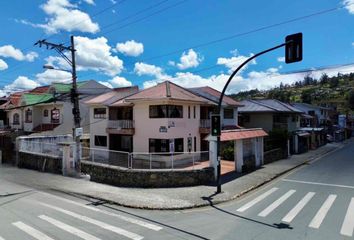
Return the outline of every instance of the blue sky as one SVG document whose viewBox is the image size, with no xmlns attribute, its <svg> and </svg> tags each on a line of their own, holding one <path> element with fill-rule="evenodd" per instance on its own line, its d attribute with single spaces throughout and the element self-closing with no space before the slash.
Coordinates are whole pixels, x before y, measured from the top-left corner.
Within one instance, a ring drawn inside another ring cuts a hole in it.
<svg viewBox="0 0 354 240">
<path fill-rule="evenodd" d="M 70 82 L 70 74 L 66 72 L 42 69 L 43 64 L 50 64 L 58 68 L 69 69 L 56 52 L 33 46 L 38 39 L 46 39 L 50 42 L 68 44 L 70 36 L 74 34 L 77 46 L 78 81 L 94 79 L 112 87 L 137 85 L 141 88 L 148 87 L 165 80 L 170 80 L 186 87 L 209 85 L 220 90 L 226 81 L 232 69 L 236 68 L 242 61 L 253 54 L 281 43 L 286 35 L 302 31 L 304 37 L 304 59 L 301 63 L 287 64 L 283 63 L 284 49 L 280 49 L 259 58 L 247 66 L 234 80 L 230 86 L 229 93 L 255 88 L 264 89 L 283 83 L 290 83 L 302 79 L 307 73 L 283 74 L 298 70 L 353 63 L 353 65 L 345 66 L 310 72 L 315 77 L 319 77 L 324 71 L 331 75 L 354 71 L 354 0 L 300 0 L 296 1 L 284 0 L 263 1 L 257 0 L 244 1 L 224 0 L 156 0 L 152 1 L 124 0 L 29 0 L 0 1 L 1 16 L 0 61 L 0 95 L 57 81 Z M 312 16 L 286 23 L 285 21 L 312 15 Z"/>
</svg>

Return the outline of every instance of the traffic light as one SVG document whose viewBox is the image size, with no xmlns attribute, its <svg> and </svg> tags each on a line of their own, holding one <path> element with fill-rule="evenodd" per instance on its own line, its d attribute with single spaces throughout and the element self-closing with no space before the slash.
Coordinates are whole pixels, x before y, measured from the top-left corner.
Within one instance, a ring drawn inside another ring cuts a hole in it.
<svg viewBox="0 0 354 240">
<path fill-rule="evenodd" d="M 290 63 L 297 62 L 301 61 L 303 57 L 302 54 L 303 50 L 302 37 L 302 33 L 298 33 L 294 34 L 286 36 L 285 43 L 286 41 L 285 50 L 285 61 L 287 64 Z"/>
<path fill-rule="evenodd" d="M 221 134 L 221 128 L 220 115 L 211 115 L 211 135 L 214 136 L 220 136 Z"/>
</svg>

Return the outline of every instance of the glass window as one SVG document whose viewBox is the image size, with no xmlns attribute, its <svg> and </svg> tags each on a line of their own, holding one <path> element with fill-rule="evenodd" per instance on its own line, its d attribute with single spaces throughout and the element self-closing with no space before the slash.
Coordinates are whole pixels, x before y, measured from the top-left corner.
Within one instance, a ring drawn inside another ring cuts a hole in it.
<svg viewBox="0 0 354 240">
<path fill-rule="evenodd" d="M 195 120 L 196 117 L 196 106 L 194 106 L 193 109 L 193 114 Z"/>
<path fill-rule="evenodd" d="M 19 125 L 20 124 L 19 115 L 20 114 L 16 113 L 13 115 L 13 125 Z"/>
<path fill-rule="evenodd" d="M 224 119 L 233 119 L 234 117 L 234 113 L 233 109 L 224 109 Z"/>
<path fill-rule="evenodd" d="M 158 152 L 169 153 L 170 151 L 170 144 L 169 146 L 170 140 L 168 139 L 149 139 L 149 152 L 153 152 L 160 153 Z M 183 152 L 184 147 L 183 142 L 183 138 L 176 138 L 178 139 L 174 139 L 174 144 L 175 152 Z"/>
<path fill-rule="evenodd" d="M 32 110 L 31 109 L 27 109 L 25 113 L 25 122 L 28 123 L 32 123 Z"/>
<path fill-rule="evenodd" d="M 188 116 L 189 120 L 191 116 L 191 110 L 189 105 L 188 107 Z"/>
<path fill-rule="evenodd" d="M 95 108 L 94 111 L 94 118 L 97 119 L 105 119 L 106 117 L 106 108 Z"/>
<path fill-rule="evenodd" d="M 183 106 L 177 105 L 152 105 L 150 106 L 149 107 L 149 117 L 152 118 L 183 118 Z"/>
<path fill-rule="evenodd" d="M 45 117 L 48 117 L 49 113 L 47 109 L 45 109 L 43 113 L 44 118 Z"/>
<path fill-rule="evenodd" d="M 103 136 L 95 135 L 94 139 L 95 145 L 95 146 L 99 146 L 106 147 L 107 145 L 107 136 Z"/>
</svg>

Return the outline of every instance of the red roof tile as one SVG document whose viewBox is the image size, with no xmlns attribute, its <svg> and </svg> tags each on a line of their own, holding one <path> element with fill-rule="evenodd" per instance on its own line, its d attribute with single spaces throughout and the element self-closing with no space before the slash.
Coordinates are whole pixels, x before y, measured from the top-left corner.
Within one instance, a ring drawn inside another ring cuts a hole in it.
<svg viewBox="0 0 354 240">
<path fill-rule="evenodd" d="M 41 87 L 37 87 L 31 90 L 30 93 L 47 93 L 50 87 L 51 86 L 39 86 Z"/>
<path fill-rule="evenodd" d="M 207 99 L 199 96 L 186 89 L 166 80 L 165 82 L 160 83 L 155 86 L 145 89 L 131 96 L 126 98 L 127 101 L 132 100 L 148 100 L 169 99 L 174 100 L 191 101 L 208 103 L 212 103 Z"/>
<path fill-rule="evenodd" d="M 268 135 L 264 130 L 260 129 L 244 129 L 240 130 L 226 130 L 221 132 L 221 135 L 220 140 L 223 141 L 229 141 L 245 139 L 268 136 Z"/>
</svg>

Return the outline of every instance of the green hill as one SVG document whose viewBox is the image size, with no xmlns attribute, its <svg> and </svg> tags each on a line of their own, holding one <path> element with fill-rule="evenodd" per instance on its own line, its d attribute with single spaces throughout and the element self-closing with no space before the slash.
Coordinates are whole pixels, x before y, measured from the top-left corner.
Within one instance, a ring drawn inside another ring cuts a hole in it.
<svg viewBox="0 0 354 240">
<path fill-rule="evenodd" d="M 248 91 L 243 91 L 230 96 L 237 100 L 252 99 L 262 99 L 266 98 L 277 99 L 284 102 L 302 102 L 316 105 L 337 107 L 337 110 L 341 113 L 353 113 L 354 107 L 354 73 L 348 74 L 338 74 L 337 76 L 329 77 L 325 74 L 322 75 L 320 79 L 315 79 L 307 76 L 301 81 L 296 82 L 291 85 L 285 85 L 281 83 L 278 87 L 268 90 L 260 90 L 256 89 Z"/>
</svg>

